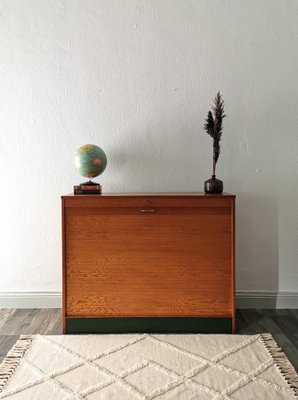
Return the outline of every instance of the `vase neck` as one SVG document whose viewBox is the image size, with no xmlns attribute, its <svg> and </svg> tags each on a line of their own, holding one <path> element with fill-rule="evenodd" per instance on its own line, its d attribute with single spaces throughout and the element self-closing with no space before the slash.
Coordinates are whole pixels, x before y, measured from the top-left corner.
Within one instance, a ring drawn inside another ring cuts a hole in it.
<svg viewBox="0 0 298 400">
<path fill-rule="evenodd" d="M 212 179 L 216 179 L 216 175 L 212 175 Z"/>
</svg>

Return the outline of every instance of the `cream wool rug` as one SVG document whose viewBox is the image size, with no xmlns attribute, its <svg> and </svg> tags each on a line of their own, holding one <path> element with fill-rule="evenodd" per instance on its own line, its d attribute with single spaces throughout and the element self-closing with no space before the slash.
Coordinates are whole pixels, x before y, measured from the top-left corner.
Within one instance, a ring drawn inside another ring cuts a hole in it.
<svg viewBox="0 0 298 400">
<path fill-rule="evenodd" d="M 199 335 L 195 334 L 175 335 L 123 334 L 114 335 L 22 336 L 12 349 L 0 367 L 0 399 L 17 400 L 133 400 L 137 399 L 148 400 L 154 399 L 161 400 L 177 399 L 182 400 L 259 400 L 297 400 L 298 381 L 296 372 L 269 334 L 248 336 L 242 335 Z"/>
</svg>

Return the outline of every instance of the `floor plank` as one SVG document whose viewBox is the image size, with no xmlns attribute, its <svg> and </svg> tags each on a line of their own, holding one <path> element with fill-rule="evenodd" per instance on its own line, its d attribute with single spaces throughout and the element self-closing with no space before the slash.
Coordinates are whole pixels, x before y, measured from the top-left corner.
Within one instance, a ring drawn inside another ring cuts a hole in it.
<svg viewBox="0 0 298 400">
<path fill-rule="evenodd" d="M 269 332 L 287 356 L 297 371 L 298 369 L 298 310 L 283 310 L 251 309 L 249 310 L 237 310 L 237 324 L 238 326 L 237 333 L 242 334 L 252 334 Z"/>
<path fill-rule="evenodd" d="M 0 335 L 0 364 L 7 353 L 18 339 L 20 337 L 16 335 Z"/>
</svg>

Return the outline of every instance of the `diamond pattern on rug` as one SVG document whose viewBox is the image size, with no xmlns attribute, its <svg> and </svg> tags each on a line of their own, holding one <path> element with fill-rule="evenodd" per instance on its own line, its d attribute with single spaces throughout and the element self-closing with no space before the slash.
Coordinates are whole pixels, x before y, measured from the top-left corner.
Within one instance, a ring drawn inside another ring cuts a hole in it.
<svg viewBox="0 0 298 400">
<path fill-rule="evenodd" d="M 207 359 L 211 359 L 222 353 L 231 347 L 231 343 L 233 346 L 242 346 L 244 340 L 249 340 L 253 341 L 257 340 L 258 336 L 237 335 L 233 335 L 233 341 L 231 342 L 231 335 L 229 334 L 223 334 L 219 335 L 221 339 L 216 341 L 217 344 L 215 348 L 214 343 L 214 339 L 217 335 L 196 334 L 178 335 L 161 334 L 155 335 L 155 334 L 150 336 L 162 341 L 171 345 L 176 346 L 180 349 L 186 352 L 196 354 L 202 357 Z"/>
<path fill-rule="evenodd" d="M 138 388 L 139 390 L 145 394 L 149 394 L 154 391 L 161 388 L 169 383 L 174 382 L 175 378 L 170 376 L 160 369 L 157 368 L 153 365 L 150 364 L 148 365 L 125 378 L 127 382 Z"/>
<path fill-rule="evenodd" d="M 122 349 L 120 358 L 118 352 L 110 353 L 110 354 L 95 361 L 99 366 L 104 366 L 114 373 L 118 374 L 128 369 L 133 368 L 133 366 L 150 360 L 163 365 L 169 369 L 181 374 L 185 371 L 196 367 L 200 361 L 196 358 L 194 358 L 188 354 L 184 354 L 181 352 L 174 351 L 170 348 L 162 345 L 158 342 L 152 341 L 148 335 L 147 340 L 142 340 L 127 347 Z"/>
<path fill-rule="evenodd" d="M 144 335 L 98 335 L 36 336 L 13 376 L 0 394 L 0 399 L 17 400 L 94 400 L 111 399 L 132 400 L 136 399 L 145 400 L 196 399 L 205 400 L 232 400 L 265 398 L 269 400 L 295 400 L 295 394 L 286 383 L 275 365 L 259 335 L 249 336 L 225 335 Z"/>
<path fill-rule="evenodd" d="M 99 335 L 91 335 L 72 335 L 71 348 L 74 352 L 87 358 L 93 358 L 94 354 L 104 355 L 109 354 L 115 350 L 115 349 L 120 350 L 121 348 L 125 348 L 144 339 L 146 337 L 143 335 L 133 335 L 129 334 L 113 335 L 100 335 L 100 340 L 98 340 Z M 67 348 L 69 341 L 69 335 L 54 335 L 50 337 L 52 342 Z M 82 340 L 82 336 L 88 339 L 86 340 Z"/>
<path fill-rule="evenodd" d="M 45 350 L 40 352 L 40 348 L 36 346 L 32 346 L 26 355 L 26 360 L 42 370 L 46 374 L 48 374 L 55 371 L 52 370 L 53 365 L 57 366 L 57 368 L 62 369 L 66 368 L 70 365 L 74 364 L 78 361 L 76 357 L 68 352 L 64 352 L 63 357 L 59 353 L 55 347 L 51 346 L 46 346 Z"/>
<path fill-rule="evenodd" d="M 268 359 L 268 355 L 262 351 L 263 347 L 263 343 L 259 340 L 254 342 L 247 346 L 241 349 L 241 356 L 245 357 L 246 362 L 239 365 L 238 353 L 236 352 L 228 355 L 222 362 L 222 364 L 231 368 L 239 369 L 241 371 L 245 373 L 249 373 L 250 372 L 257 367 L 261 365 Z"/>
<path fill-rule="evenodd" d="M 56 377 L 56 380 L 75 392 L 78 393 L 89 387 L 108 382 L 109 378 L 104 374 L 87 365 L 83 365 L 78 367 Z"/>
<path fill-rule="evenodd" d="M 214 398 L 209 396 L 211 395 L 207 393 L 201 388 L 199 387 L 192 387 L 191 385 L 185 384 L 184 383 L 180 385 L 171 390 L 169 390 L 165 393 L 157 398 L 159 400 L 209 400 Z"/>
<path fill-rule="evenodd" d="M 200 372 L 195 376 L 194 375 L 193 380 L 207 387 L 212 387 L 216 391 L 220 393 L 226 389 L 239 380 L 239 375 L 231 371 L 222 370 L 218 371 L 218 367 L 214 366 L 211 366 Z M 220 379 L 217 378 L 220 371 Z"/>
<path fill-rule="evenodd" d="M 118 400 L 127 399 L 134 400 L 138 400 L 141 398 L 136 394 L 129 394 L 129 397 L 127 397 L 127 391 L 120 385 L 116 383 L 114 383 L 110 385 L 105 387 L 101 390 L 95 392 L 88 396 L 87 397 L 88 400 Z"/>
</svg>

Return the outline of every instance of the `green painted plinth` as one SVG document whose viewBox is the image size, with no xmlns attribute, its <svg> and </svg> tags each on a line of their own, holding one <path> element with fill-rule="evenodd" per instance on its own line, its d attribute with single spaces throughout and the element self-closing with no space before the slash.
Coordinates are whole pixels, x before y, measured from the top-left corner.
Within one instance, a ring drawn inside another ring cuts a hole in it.
<svg viewBox="0 0 298 400">
<path fill-rule="evenodd" d="M 132 317 L 128 318 L 66 318 L 66 333 L 151 333 L 232 333 L 232 318 L 208 318 L 186 317 Z"/>
</svg>

